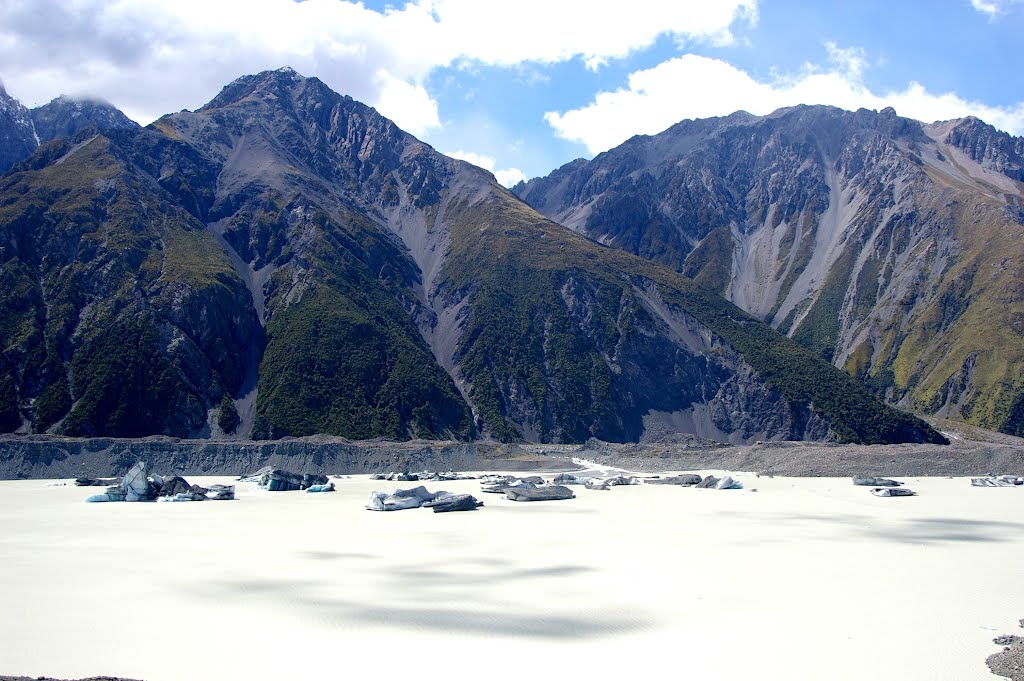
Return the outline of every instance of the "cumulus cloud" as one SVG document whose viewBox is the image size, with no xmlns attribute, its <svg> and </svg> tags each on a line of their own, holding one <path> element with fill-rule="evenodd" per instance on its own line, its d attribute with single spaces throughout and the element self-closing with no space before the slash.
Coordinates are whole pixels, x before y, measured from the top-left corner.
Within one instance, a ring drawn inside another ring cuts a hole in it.
<svg viewBox="0 0 1024 681">
<path fill-rule="evenodd" d="M 993 20 L 1010 10 L 1015 5 L 1019 5 L 1024 4 L 1024 0 L 971 0 L 971 4 L 974 9 L 986 15 Z"/>
<path fill-rule="evenodd" d="M 446 152 L 447 156 L 465 161 L 489 171 L 493 173 L 498 182 L 504 186 L 510 187 L 521 181 L 526 179 L 525 175 L 520 169 L 513 167 L 497 170 L 495 170 L 496 161 L 492 157 L 480 154 L 459 150 L 452 152 Z"/>
<path fill-rule="evenodd" d="M 973 115 L 1014 134 L 1024 134 L 1024 101 L 1012 107 L 995 107 L 964 99 L 953 93 L 933 93 L 917 82 L 911 82 L 902 90 L 877 94 L 864 85 L 863 74 L 867 64 L 863 51 L 827 44 L 826 48 L 831 60 L 826 68 L 808 64 L 798 73 L 779 77 L 769 81 L 759 81 L 741 69 L 721 60 L 690 54 L 671 59 L 654 67 L 629 74 L 627 87 L 615 91 L 598 93 L 589 105 L 564 112 L 548 112 L 544 117 L 561 138 L 582 143 L 594 154 L 616 146 L 635 134 L 654 134 L 683 119 L 720 116 L 743 110 L 760 116 L 780 108 L 800 104 L 827 104 L 850 110 L 861 108 L 880 109 L 891 105 L 900 115 L 928 122 Z"/>
<path fill-rule="evenodd" d="M 303 74 L 316 75 L 333 88 L 374 106 L 401 126 L 419 134 L 440 125 L 436 103 L 425 88 L 426 79 L 436 68 L 477 63 L 500 66 L 552 63 L 580 57 L 593 67 L 650 45 L 665 34 L 680 42 L 700 40 L 729 42 L 735 21 L 756 22 L 756 0 L 674 0 L 635 0 L 629 4 L 614 0 L 521 0 L 516 3 L 484 3 L 477 0 L 418 0 L 380 12 L 348 0 L 119 0 L 5 0 L 0 3 L 0 62 L 9 90 L 30 105 L 41 104 L 60 93 L 102 95 L 143 124 L 181 107 L 196 108 L 213 97 L 220 87 L 243 74 L 290 65 Z"/>
</svg>

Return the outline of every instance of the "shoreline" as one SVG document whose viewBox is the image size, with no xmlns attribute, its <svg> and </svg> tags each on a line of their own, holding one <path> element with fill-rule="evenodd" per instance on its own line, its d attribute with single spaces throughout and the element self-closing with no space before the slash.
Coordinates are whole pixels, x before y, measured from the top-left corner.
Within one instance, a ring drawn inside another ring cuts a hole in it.
<svg viewBox="0 0 1024 681">
<path fill-rule="evenodd" d="M 270 441 L 232 441 L 180 440 L 162 437 L 127 440 L 108 438 L 81 439 L 39 435 L 0 437 L 0 480 L 65 478 L 86 475 L 96 477 L 122 475 L 137 459 L 147 460 L 155 470 L 186 475 L 240 474 L 271 465 L 288 469 L 347 475 L 391 471 L 482 471 L 573 470 L 572 457 L 580 457 L 623 469 L 647 472 L 693 469 L 722 469 L 801 477 L 837 477 L 865 474 L 888 476 L 977 476 L 991 474 L 1024 474 L 1024 439 L 975 429 L 956 434 L 949 445 L 909 444 L 885 445 L 844 445 L 832 443 L 779 441 L 742 445 L 725 445 L 683 436 L 677 441 L 618 444 L 593 440 L 577 445 L 436 441 L 355 441 L 321 436 Z"/>
</svg>

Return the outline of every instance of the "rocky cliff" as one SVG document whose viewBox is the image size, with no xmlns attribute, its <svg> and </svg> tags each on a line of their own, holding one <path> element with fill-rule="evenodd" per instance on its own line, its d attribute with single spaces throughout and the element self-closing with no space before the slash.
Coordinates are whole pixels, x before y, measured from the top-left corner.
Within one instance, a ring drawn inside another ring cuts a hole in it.
<svg viewBox="0 0 1024 681">
<path fill-rule="evenodd" d="M 657 135 L 636 137 L 590 161 L 576 161 L 546 177 L 518 185 L 514 192 L 551 218 L 599 242 L 654 260 L 684 273 L 870 385 L 876 394 L 907 407 L 1017 434 L 1024 429 L 1024 343 L 1018 330 L 1022 308 L 1022 259 L 1024 143 L 973 118 L 926 125 L 897 116 L 893 110 L 848 112 L 828 107 L 794 107 L 760 118 L 741 112 L 725 118 L 682 122 Z"/>
</svg>

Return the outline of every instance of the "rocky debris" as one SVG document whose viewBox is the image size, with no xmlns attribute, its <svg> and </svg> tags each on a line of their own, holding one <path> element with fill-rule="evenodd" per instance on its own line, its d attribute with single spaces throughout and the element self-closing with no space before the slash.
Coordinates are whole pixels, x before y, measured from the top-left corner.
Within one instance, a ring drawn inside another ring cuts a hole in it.
<svg viewBox="0 0 1024 681">
<path fill-rule="evenodd" d="M 871 489 L 871 494 L 880 497 L 892 497 L 915 496 L 917 493 L 907 488 L 885 487 L 879 487 Z"/>
<path fill-rule="evenodd" d="M 688 486 L 699 485 L 702 480 L 702 476 L 695 474 L 682 474 L 675 476 L 671 476 L 663 478 L 648 478 L 644 480 L 644 484 L 663 485 L 669 485 Z"/>
<path fill-rule="evenodd" d="M 994 638 L 993 643 L 1004 646 L 1009 646 L 1024 643 L 1024 637 L 1013 635 L 1001 635 Z"/>
<path fill-rule="evenodd" d="M 988 657 L 986 663 L 993 674 L 1016 681 L 1024 681 L 1024 637 L 1013 635 L 1002 635 L 993 639 L 993 644 L 1004 646 L 1003 650 Z M 1024 629 L 1024 618 L 1018 623 Z"/>
<path fill-rule="evenodd" d="M 878 477 L 865 476 L 861 475 L 857 475 L 852 478 L 853 485 L 859 486 L 882 487 L 894 487 L 902 485 L 904 483 L 890 479 Z"/>
<path fill-rule="evenodd" d="M 510 487 L 507 490 L 505 495 L 508 500 L 525 502 L 534 501 L 557 500 L 570 499 L 575 498 L 575 494 L 567 487 L 559 485 L 546 485 L 540 486 L 528 482 L 521 485 Z"/>
</svg>

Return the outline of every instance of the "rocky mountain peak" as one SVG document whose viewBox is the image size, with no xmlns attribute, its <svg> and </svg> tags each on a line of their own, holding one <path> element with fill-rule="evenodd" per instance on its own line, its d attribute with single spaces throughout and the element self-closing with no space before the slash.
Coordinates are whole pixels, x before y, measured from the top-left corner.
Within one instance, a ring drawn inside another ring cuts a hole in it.
<svg viewBox="0 0 1024 681">
<path fill-rule="evenodd" d="M 240 77 L 225 86 L 218 95 L 200 109 L 200 111 L 223 108 L 252 99 L 264 100 L 278 98 L 290 100 L 296 92 L 309 82 L 314 81 L 325 88 L 320 80 L 315 78 L 306 78 L 290 67 L 285 66 L 279 69 L 265 71 L 255 74 Z"/>
<path fill-rule="evenodd" d="M 948 130 L 943 139 L 945 143 L 962 151 L 984 167 L 1007 176 L 1015 180 L 1024 182 L 1024 137 L 1014 137 L 975 117 L 969 116 L 958 120 L 945 123 Z"/>
<path fill-rule="evenodd" d="M 102 132 L 121 129 L 139 128 L 137 123 L 130 119 L 112 104 L 102 99 L 87 97 L 83 98 L 61 95 L 45 105 L 32 109 L 30 113 L 36 133 L 41 141 L 47 141 L 61 137 L 69 137 L 86 128 L 91 126 Z"/>
</svg>

